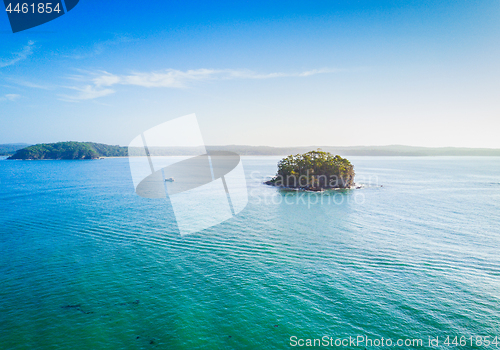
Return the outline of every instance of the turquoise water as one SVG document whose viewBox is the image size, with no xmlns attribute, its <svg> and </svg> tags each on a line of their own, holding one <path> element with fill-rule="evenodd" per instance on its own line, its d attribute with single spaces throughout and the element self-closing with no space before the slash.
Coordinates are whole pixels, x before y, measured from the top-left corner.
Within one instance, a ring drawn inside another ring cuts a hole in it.
<svg viewBox="0 0 500 350">
<path fill-rule="evenodd" d="M 500 336 L 500 158 L 401 158 L 351 157 L 363 189 L 325 194 L 283 193 L 261 184 L 260 177 L 275 173 L 277 157 L 243 157 L 251 197 L 248 206 L 238 216 L 202 232 L 182 237 L 178 233 L 171 206 L 164 200 L 145 199 L 135 195 L 126 158 L 89 161 L 0 161 L 0 349 L 292 349 L 290 336 L 302 339 L 328 337 L 343 339 L 360 335 L 375 339 L 423 339 L 423 345 L 398 348 L 456 349 L 443 343 L 447 336 Z M 428 337 L 439 337 L 438 346 L 428 346 Z M 358 348 L 383 348 L 361 344 Z M 474 345 L 460 348 L 485 348 Z"/>
</svg>

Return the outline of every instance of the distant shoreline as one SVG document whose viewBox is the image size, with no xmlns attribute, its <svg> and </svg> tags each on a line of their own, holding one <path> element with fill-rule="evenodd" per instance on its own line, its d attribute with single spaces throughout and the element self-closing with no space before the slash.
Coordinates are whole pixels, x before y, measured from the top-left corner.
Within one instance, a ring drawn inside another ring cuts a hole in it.
<svg viewBox="0 0 500 350">
<path fill-rule="evenodd" d="M 458 155 L 447 155 L 443 156 L 439 155 L 435 156 L 401 156 L 397 155 L 393 156 L 380 155 L 357 155 L 352 157 L 382 158 L 391 158 L 395 159 L 400 158 L 408 159 L 417 158 L 427 158 L 431 159 L 448 158 L 486 158 L 499 159 L 499 156 L 487 156 L 479 155 L 481 156 Z M 41 161 L 94 161 L 110 159 L 118 159 L 139 158 L 138 156 L 134 156 L 110 157 L 103 157 L 100 159 L 6 159 L 10 156 L 0 156 L 0 161 L 15 161 L 19 162 L 36 161 L 36 162 Z M 240 155 L 241 158 L 260 157 L 282 157 L 279 155 L 254 155 L 248 154 L 246 155 Z M 157 156 L 163 158 L 180 158 L 191 157 L 188 155 L 170 155 L 166 156 Z"/>
<path fill-rule="evenodd" d="M 398 145 L 380 146 L 351 146 L 347 147 L 335 146 L 279 147 L 235 145 L 228 145 L 224 146 L 206 146 L 206 151 L 230 151 L 243 156 L 287 156 L 293 154 L 298 154 L 318 149 L 342 156 L 399 157 L 443 157 L 447 156 L 460 157 L 464 156 L 481 157 L 485 156 L 494 157 L 500 157 L 500 149 L 482 148 L 441 147 L 437 148 Z M 73 158 L 85 157 L 90 158 L 121 158 L 128 157 L 128 147 L 115 145 L 113 146 L 88 142 L 62 142 L 54 144 L 40 144 L 31 146 L 26 144 L 0 144 L 0 156 L 10 156 L 18 154 L 23 150 L 32 148 L 38 151 L 29 153 L 25 151 L 25 155 L 20 154 L 20 158 L 28 159 L 30 157 L 37 159 L 45 158 L 56 159 L 62 158 L 69 159 L 63 152 L 56 149 L 60 153 L 54 154 L 54 148 L 69 145 L 81 153 Z M 194 156 L 199 154 L 199 147 L 157 147 L 149 149 L 152 155 L 159 156 Z M 139 153 L 134 154 L 142 154 L 144 150 L 138 149 Z M 51 146 L 50 151 L 45 149 Z"/>
</svg>

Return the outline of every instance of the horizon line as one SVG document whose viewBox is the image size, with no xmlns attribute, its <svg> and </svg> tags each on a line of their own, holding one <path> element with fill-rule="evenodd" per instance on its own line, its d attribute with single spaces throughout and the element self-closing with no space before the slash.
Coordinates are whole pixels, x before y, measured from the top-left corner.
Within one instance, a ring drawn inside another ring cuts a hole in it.
<svg viewBox="0 0 500 350">
<path fill-rule="evenodd" d="M 500 150 L 500 148 L 482 147 L 454 146 L 419 146 L 400 144 L 372 145 L 359 145 L 351 146 L 329 145 L 325 145 L 317 146 L 319 145 L 297 146 L 281 146 L 259 145 L 237 144 L 208 144 L 204 147 L 263 147 L 280 149 L 281 148 L 310 148 L 314 150 L 324 147 L 333 148 L 371 148 L 394 147 L 422 148 L 429 149 L 458 149 L 481 150 Z M 92 143 L 124 147 L 128 147 L 128 145 L 122 146 L 124 145 L 106 143 L 91 141 L 79 141 L 69 140 L 67 141 L 47 142 L 37 143 L 15 142 L 1 143 L 0 146 L 11 145 L 28 145 L 26 147 L 43 144 L 52 144 L 64 142 Z M 176 148 L 190 148 L 187 146 L 180 146 Z M 168 147 L 172 149 L 177 147 Z"/>
</svg>

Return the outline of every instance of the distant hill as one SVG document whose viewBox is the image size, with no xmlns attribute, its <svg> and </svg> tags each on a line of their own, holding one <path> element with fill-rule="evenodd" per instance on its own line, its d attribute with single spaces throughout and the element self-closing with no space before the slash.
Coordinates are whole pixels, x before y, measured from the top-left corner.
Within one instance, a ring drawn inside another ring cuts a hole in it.
<svg viewBox="0 0 500 350">
<path fill-rule="evenodd" d="M 476 148 L 464 148 L 448 147 L 440 148 L 418 147 L 398 145 L 380 146 L 360 146 L 346 147 L 324 146 L 288 147 L 251 146 L 239 145 L 229 145 L 225 146 L 206 146 L 207 151 L 232 151 L 243 156 L 248 155 L 282 156 L 305 153 L 317 149 L 337 155 L 344 156 L 500 156 L 500 149 Z M 0 151 L 5 150 L 3 155 L 13 155 L 7 159 L 95 159 L 101 157 L 128 157 L 128 147 L 115 146 L 89 142 L 58 142 L 60 143 L 41 144 L 25 147 L 25 144 L 14 144 L 0 145 Z M 156 147 L 150 147 L 149 150 L 152 155 L 161 156 L 190 156 L 199 154 L 200 147 L 170 147 L 166 148 Z M 144 154 L 144 150 L 139 148 L 130 149 L 132 156 Z"/>
<path fill-rule="evenodd" d="M 23 143 L 13 143 L 11 144 L 0 144 L 0 156 L 9 156 L 13 154 L 18 150 L 24 148 L 31 145 Z"/>
<path fill-rule="evenodd" d="M 500 156 L 500 149 L 478 148 L 467 148 L 445 147 L 441 148 L 419 147 L 398 145 L 380 146 L 358 146 L 346 147 L 324 146 L 290 147 L 247 146 L 233 145 L 227 146 L 206 146 L 207 150 L 220 151 L 232 151 L 242 155 L 270 155 L 281 156 L 293 154 L 299 154 L 320 148 L 323 151 L 344 156 Z"/>
<path fill-rule="evenodd" d="M 62 159 L 66 160 L 83 159 L 97 159 L 101 157 L 118 157 L 127 156 L 127 147 L 113 146 L 103 144 L 88 142 L 57 142 L 59 143 L 41 144 L 26 147 L 16 151 L 16 153 L 7 159 L 33 160 L 50 159 Z"/>
<path fill-rule="evenodd" d="M 500 156 L 500 149 L 460 148 L 449 147 L 443 148 L 437 148 L 419 147 L 398 145 L 380 146 L 358 146 L 346 147 L 324 146 L 287 147 L 254 146 L 236 145 L 229 145 L 225 146 L 206 146 L 207 151 L 231 151 L 243 156 L 256 156 L 260 155 L 265 156 L 283 156 L 301 154 L 317 149 L 337 155 L 343 156 Z M 170 147 L 166 148 L 156 147 L 149 147 L 150 154 L 158 156 L 187 156 L 199 154 L 199 147 Z M 143 150 L 133 148 L 131 155 L 138 155 L 143 154 Z"/>
</svg>

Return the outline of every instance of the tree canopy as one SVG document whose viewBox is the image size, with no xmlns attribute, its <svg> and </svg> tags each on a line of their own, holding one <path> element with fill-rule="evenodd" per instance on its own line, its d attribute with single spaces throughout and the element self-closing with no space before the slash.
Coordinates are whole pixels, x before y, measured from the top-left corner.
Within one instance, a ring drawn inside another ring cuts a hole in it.
<svg viewBox="0 0 500 350">
<path fill-rule="evenodd" d="M 13 154 L 18 150 L 26 147 L 30 145 L 28 144 L 19 143 L 16 143 L 12 144 L 0 144 L 0 156 L 9 156 Z"/>
<path fill-rule="evenodd" d="M 113 146 L 89 142 L 57 142 L 59 143 L 43 144 L 39 144 L 27 147 L 17 151 L 14 155 L 7 159 L 39 160 L 42 159 L 62 159 L 66 160 L 77 159 L 96 159 L 102 157 L 112 157 L 127 156 L 127 147 Z"/>
<path fill-rule="evenodd" d="M 354 178 L 355 174 L 353 165 L 346 159 L 328 152 L 324 152 L 319 149 L 302 154 L 291 155 L 281 160 L 278 164 L 278 170 L 276 176 L 268 183 L 277 186 L 310 189 L 347 188 L 354 185 Z"/>
</svg>

